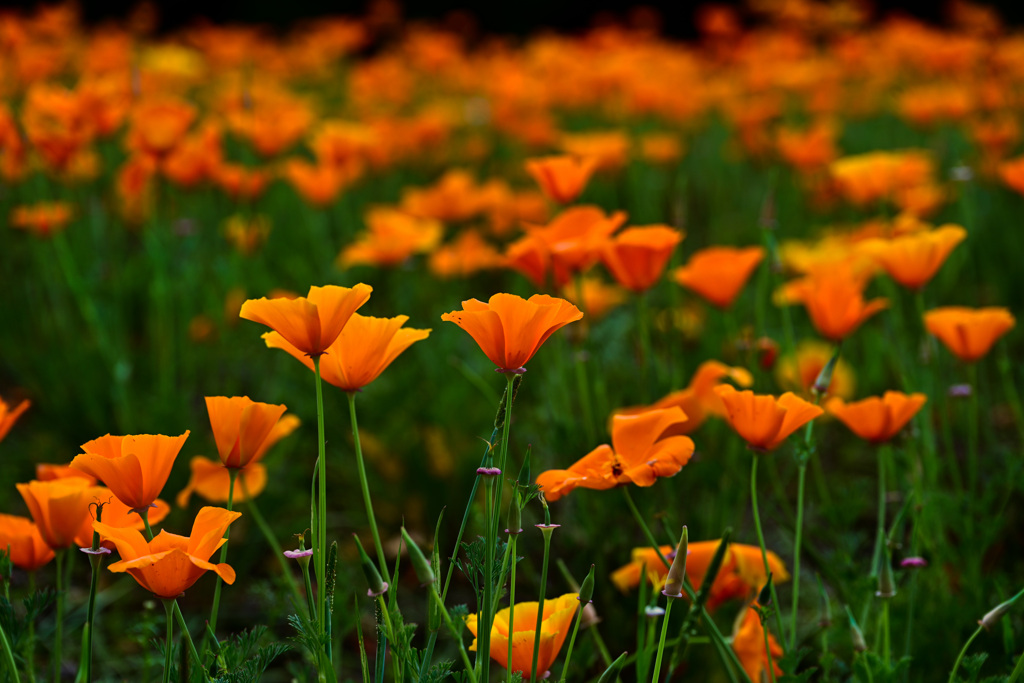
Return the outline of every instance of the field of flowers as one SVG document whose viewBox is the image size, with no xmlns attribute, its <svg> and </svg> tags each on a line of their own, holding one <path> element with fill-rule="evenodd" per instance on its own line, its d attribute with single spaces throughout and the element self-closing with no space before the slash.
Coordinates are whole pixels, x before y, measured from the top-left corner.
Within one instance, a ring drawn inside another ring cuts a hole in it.
<svg viewBox="0 0 1024 683">
<path fill-rule="evenodd" d="M 69 5 L 0 14 L 0 321 L 0 681 L 345 681 L 419 683 L 560 680 L 736 683 L 1024 681 L 1024 450 L 1023 343 L 1013 315 L 1023 309 L 1024 37 L 984 6 L 952 2 L 945 26 L 870 14 L 853 1 L 754 0 L 744 9 L 709 5 L 698 12 L 699 40 L 664 39 L 651 12 L 575 35 L 489 36 L 402 20 L 395 4 L 375 2 L 365 16 L 308 21 L 286 32 L 207 24 L 160 34 L 146 5 L 120 22 L 87 28 Z"/>
</svg>

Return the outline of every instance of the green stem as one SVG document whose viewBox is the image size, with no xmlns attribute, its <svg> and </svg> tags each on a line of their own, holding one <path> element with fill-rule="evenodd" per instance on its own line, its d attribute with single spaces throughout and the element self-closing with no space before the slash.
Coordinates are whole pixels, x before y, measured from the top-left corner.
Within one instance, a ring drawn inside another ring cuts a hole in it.
<svg viewBox="0 0 1024 683">
<path fill-rule="evenodd" d="M 223 579 L 218 575 L 216 581 L 210 620 L 209 619 L 210 632 L 215 634 L 218 620 L 219 608 Z M 229 491 L 226 510 L 233 511 L 234 489 L 239 470 L 235 468 L 228 468 L 229 478 Z M 227 562 L 228 549 L 228 541 L 230 534 L 230 527 L 229 525 L 224 534 L 225 541 L 220 550 L 219 563 L 223 564 Z"/>
<path fill-rule="evenodd" d="M 56 620 L 53 652 L 54 666 L 54 683 L 60 683 L 61 678 L 62 647 L 65 597 L 64 575 L 63 571 L 67 550 L 59 548 L 56 552 Z"/>
<path fill-rule="evenodd" d="M 85 639 L 85 645 L 86 651 L 83 656 L 84 664 L 84 681 L 88 683 L 92 682 L 92 637 L 94 632 L 96 599 L 103 554 L 90 555 L 91 573 L 90 591 L 88 603 Z M 98 546 L 95 539 L 93 546 Z"/>
<path fill-rule="evenodd" d="M 383 576 L 388 576 L 388 569 L 375 517 L 366 474 L 365 465 L 362 452 L 355 406 L 355 392 L 347 392 L 350 418 L 353 434 L 357 465 L 365 508 L 375 546 L 380 569 Z"/>
<path fill-rule="evenodd" d="M 536 623 L 534 635 L 534 642 L 530 678 L 530 683 L 534 683 L 538 678 L 537 668 L 543 619 L 543 612 L 547 583 L 550 544 L 553 527 L 541 528 L 544 536 L 544 547 Z"/>
<path fill-rule="evenodd" d="M 510 534 L 509 545 L 511 548 L 512 557 L 510 571 L 509 606 L 509 617 L 508 622 L 510 626 L 514 624 L 515 596 L 516 572 L 516 549 L 518 534 Z M 508 645 L 506 662 L 508 666 L 512 662 L 513 646 L 513 639 L 510 635 L 508 639 Z"/>
<path fill-rule="evenodd" d="M 327 592 L 326 561 L 327 546 L 326 541 L 326 450 L 322 388 L 320 368 L 320 356 L 313 356 L 317 408 L 318 446 L 318 473 L 317 538 L 312 540 L 314 547 L 315 569 L 319 599 L 316 600 L 318 633 L 321 638 L 326 637 L 326 603 L 322 598 Z"/>
<path fill-rule="evenodd" d="M 381 613 L 385 626 L 384 632 L 388 640 L 395 642 L 394 630 L 386 602 L 382 594 L 377 596 L 380 614 Z M 401 658 L 397 656 L 392 656 L 392 664 L 396 681 L 403 681 L 404 679 L 401 666 L 402 662 Z"/>
<path fill-rule="evenodd" d="M 883 660 L 887 668 L 891 666 L 891 648 L 890 625 L 890 599 L 884 597 L 883 602 L 883 613 L 882 617 L 883 629 Z"/>
<path fill-rule="evenodd" d="M 148 541 L 153 541 L 154 535 L 148 519 L 149 507 L 144 508 L 134 509 L 133 511 L 140 515 L 144 523 L 144 527 Z"/>
<path fill-rule="evenodd" d="M 978 374 L 976 363 L 969 363 L 968 368 L 968 375 L 971 388 L 970 399 L 969 431 L 968 472 L 968 495 L 971 500 L 977 493 L 979 466 L 979 432 L 980 420 Z"/>
<path fill-rule="evenodd" d="M 6 665 L 11 675 L 11 679 L 16 683 L 20 683 L 20 680 L 13 653 L 10 643 L 4 630 L 0 623 L 0 647 L 3 651 L 4 659 Z"/>
<path fill-rule="evenodd" d="M 170 678 L 173 647 L 173 635 L 174 613 L 172 601 L 164 600 L 166 620 L 165 656 L 162 683 L 170 683 Z"/>
<path fill-rule="evenodd" d="M 254 498 L 249 493 L 244 475 L 239 480 L 249 515 L 254 521 L 264 536 L 273 553 L 277 559 L 283 575 L 285 577 L 297 605 L 302 602 L 302 595 L 295 580 L 281 547 L 255 502 Z M 307 597 L 312 598 L 312 593 L 307 584 Z M 310 614 L 311 621 L 316 616 L 314 610 Z M 306 572 L 308 578 L 308 565 Z"/>
<path fill-rule="evenodd" d="M 806 456 L 802 456 L 798 468 L 798 484 L 797 515 L 794 545 L 793 574 L 793 588 L 791 608 L 790 650 L 796 650 L 797 634 L 798 610 L 800 590 L 800 571 L 804 502 L 805 482 L 807 466 Z"/>
<path fill-rule="evenodd" d="M 35 620 L 29 621 L 28 635 L 24 644 L 23 656 L 25 660 L 28 679 L 30 683 L 36 683 L 35 670 Z M 36 591 L 36 572 L 31 570 L 28 574 L 29 586 L 28 584 L 29 595 L 35 595 Z"/>
<path fill-rule="evenodd" d="M 1024 673 L 1024 654 L 1018 657 L 1018 659 L 1007 683 L 1017 683 L 1018 681 Z"/>
<path fill-rule="evenodd" d="M 767 556 L 767 552 L 761 525 L 758 503 L 756 482 L 757 480 L 757 473 L 760 456 L 756 455 L 752 458 L 751 475 L 751 483 L 750 487 L 754 521 L 759 543 L 766 576 L 770 575 L 771 571 Z M 780 610 L 776 607 L 774 611 L 776 619 L 776 625 L 781 638 L 784 633 L 782 623 Z M 771 582 L 771 596 L 773 604 L 777 606 L 779 605 L 774 582 Z"/>
<path fill-rule="evenodd" d="M 652 683 L 658 683 L 665 645 L 669 623 L 670 615 L 675 598 L 669 597 L 663 620 L 659 643 L 655 663 L 652 679 Z"/>
<path fill-rule="evenodd" d="M 878 483 L 876 536 L 872 562 L 871 578 L 878 576 L 883 558 L 883 549 L 885 534 L 886 500 L 887 493 L 886 474 L 886 465 L 891 456 L 891 452 L 888 442 L 879 446 L 877 450 L 877 473 Z"/>
<path fill-rule="evenodd" d="M 460 631 L 456 629 L 446 608 L 441 598 L 437 592 L 436 587 L 433 583 L 430 588 L 430 593 L 432 598 L 435 602 L 446 624 L 454 639 L 458 642 L 459 646 L 460 655 L 464 663 L 465 669 L 471 683 L 476 683 L 477 679 L 473 668 L 470 662 Z"/>
<path fill-rule="evenodd" d="M 579 628 L 580 621 L 582 620 L 584 605 L 581 603 L 576 615 L 575 621 L 562 671 L 560 679 L 560 683 L 564 683 L 566 679 L 566 675 L 571 661 L 574 645 Z M 509 624 L 513 623 L 510 615 Z M 511 651 L 511 645 L 509 649 Z"/>
<path fill-rule="evenodd" d="M 493 597 L 493 586 L 494 548 L 495 542 L 493 526 L 489 517 L 485 534 L 485 561 L 483 577 L 483 596 L 481 608 L 483 619 L 479 620 L 478 631 L 478 645 L 476 659 L 476 664 L 480 669 L 480 679 L 481 683 L 487 683 L 489 679 L 490 659 L 490 633 L 493 621 L 492 611 Z M 490 518 L 492 511 L 494 477 L 488 476 L 485 482 L 485 507 Z"/>
<path fill-rule="evenodd" d="M 955 662 L 949 677 L 949 683 L 955 683 L 956 678 L 956 674 L 967 651 L 972 643 L 983 630 L 983 626 L 979 625 L 967 641 L 960 652 Z"/>
<path fill-rule="evenodd" d="M 195 646 L 183 617 L 182 613 L 175 599 L 171 600 L 175 617 L 198 671 L 203 672 L 204 680 L 209 680 L 209 676 L 206 673 L 201 659 Z"/>
<path fill-rule="evenodd" d="M 766 625 L 762 619 L 762 629 L 766 655 L 768 662 L 767 670 L 768 669 L 770 683 L 775 683 L 776 679 L 774 670 L 775 666 L 770 646 L 769 635 L 769 631 Z"/>
</svg>

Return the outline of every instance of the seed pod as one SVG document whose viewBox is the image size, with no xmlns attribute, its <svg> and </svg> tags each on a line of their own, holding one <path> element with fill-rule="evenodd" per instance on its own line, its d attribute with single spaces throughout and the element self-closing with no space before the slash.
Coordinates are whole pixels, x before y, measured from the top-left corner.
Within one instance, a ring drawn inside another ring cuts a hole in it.
<svg viewBox="0 0 1024 683">
<path fill-rule="evenodd" d="M 682 596 L 682 589 L 684 584 L 685 572 L 688 550 L 688 529 L 684 524 L 680 539 L 674 559 L 668 573 L 663 594 L 668 597 L 677 598 Z"/>
<path fill-rule="evenodd" d="M 430 585 L 437 580 L 430 563 L 418 546 L 409 535 L 404 526 L 401 529 L 401 535 L 408 549 L 411 561 L 418 578 L 422 585 Z"/>
</svg>

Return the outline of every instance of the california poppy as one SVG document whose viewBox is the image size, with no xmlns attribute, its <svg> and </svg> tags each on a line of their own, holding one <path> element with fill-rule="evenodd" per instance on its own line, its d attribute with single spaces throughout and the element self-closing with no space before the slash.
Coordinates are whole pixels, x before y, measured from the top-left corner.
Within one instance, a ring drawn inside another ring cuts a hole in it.
<svg viewBox="0 0 1024 683">
<path fill-rule="evenodd" d="M 818 340 L 805 340 L 798 344 L 795 355 L 789 354 L 779 359 L 775 367 L 775 378 L 782 389 L 795 392 L 805 396 L 810 394 L 821 372 L 830 361 L 835 353 L 835 349 L 832 344 Z M 825 392 L 826 395 L 848 398 L 853 394 L 855 387 L 855 378 L 852 368 L 841 356 L 833 368 L 831 381 Z"/>
<path fill-rule="evenodd" d="M 97 485 L 97 479 L 91 475 L 74 468 L 69 464 L 64 465 L 49 463 L 38 463 L 36 466 L 36 479 L 40 481 L 47 481 L 68 478 L 80 478 L 88 482 L 92 485 Z"/>
<path fill-rule="evenodd" d="M 836 397 L 829 400 L 825 406 L 828 412 L 836 417 L 858 436 L 873 443 L 880 443 L 890 440 L 906 425 L 927 401 L 925 394 L 917 393 L 909 395 L 894 391 L 888 391 L 881 397 L 871 397 L 847 404 L 840 398 Z"/>
<path fill-rule="evenodd" d="M 83 453 L 75 457 L 71 465 L 101 480 L 122 503 L 135 510 L 147 510 L 158 497 L 166 482 L 177 455 L 190 433 L 186 432 L 176 437 L 153 435 L 104 436 L 82 445 Z"/>
<path fill-rule="evenodd" d="M 853 275 L 847 270 L 841 268 L 833 271 L 818 271 L 811 275 L 786 285 L 784 299 L 790 302 L 798 302 L 804 305 L 814 326 L 820 334 L 833 341 L 839 341 L 851 334 L 865 321 L 876 313 L 888 307 L 888 301 L 882 297 L 866 302 L 863 296 L 863 289 L 866 284 L 864 278 Z"/>
<path fill-rule="evenodd" d="M 521 672 L 525 681 L 531 676 L 539 602 L 525 602 L 515 604 L 513 624 L 509 623 L 510 608 L 506 607 L 495 614 L 490 633 L 490 656 L 510 672 Z M 577 592 L 544 601 L 537 666 L 540 679 L 553 664 L 569 632 L 574 616 L 580 605 Z M 477 650 L 478 619 L 476 614 L 470 614 L 465 619 L 466 628 L 475 636 L 469 651 Z M 512 661 L 508 662 L 509 642 L 510 635 L 512 639 Z"/>
<path fill-rule="evenodd" d="M 742 248 L 717 246 L 707 248 L 694 253 L 687 264 L 672 271 L 671 276 L 676 283 L 693 291 L 715 306 L 724 309 L 730 307 L 764 256 L 764 249 L 758 246 Z"/>
<path fill-rule="evenodd" d="M 626 301 L 628 292 L 616 285 L 608 284 L 598 277 L 581 276 L 577 282 L 566 284 L 562 289 L 562 295 L 568 300 L 580 307 L 586 314 L 588 320 L 593 322 L 602 318 L 613 309 Z M 579 299 L 582 293 L 582 301 Z"/>
<path fill-rule="evenodd" d="M 737 621 L 733 634 L 732 647 L 744 670 L 751 681 L 763 681 L 769 666 L 769 657 L 766 648 L 765 632 L 757 612 L 752 605 L 745 610 Z M 770 649 L 775 678 L 781 676 L 782 672 L 778 664 L 778 660 L 783 654 L 783 650 L 772 634 L 767 633 L 767 642 Z"/>
<path fill-rule="evenodd" d="M 453 322 L 470 334 L 488 358 L 503 372 L 519 371 L 554 332 L 568 324 L 581 319 L 584 315 L 576 307 L 564 299 L 538 294 L 525 299 L 512 294 L 499 293 L 492 296 L 487 303 L 474 299 L 462 301 L 463 310 L 450 312 L 442 315 L 442 320 Z"/>
<path fill-rule="evenodd" d="M 223 465 L 228 468 L 243 468 L 253 459 L 286 410 L 287 406 L 255 402 L 247 397 L 206 397 L 206 403 L 220 459 Z"/>
<path fill-rule="evenodd" d="M 311 287 L 307 297 L 266 299 L 248 299 L 242 306 L 239 314 L 241 318 L 261 323 L 273 329 L 304 354 L 314 357 L 321 356 L 337 338 L 353 313 L 369 299 L 372 289 L 369 285 L 360 283 L 351 288 L 329 285 L 322 287 Z"/>
<path fill-rule="evenodd" d="M 14 515 L 0 514 L 0 550 L 9 550 L 11 562 L 18 568 L 31 572 L 37 570 L 54 558 L 54 552 L 43 538 L 37 525 L 30 519 Z"/>
<path fill-rule="evenodd" d="M 955 247 L 967 237 L 967 232 L 960 226 L 948 225 L 929 231 L 921 231 L 887 240 L 876 239 L 864 242 L 859 247 L 877 261 L 893 279 L 903 286 L 913 289 L 921 289 L 933 277 Z"/>
<path fill-rule="evenodd" d="M 757 395 L 748 390 L 738 391 L 730 385 L 724 384 L 715 387 L 715 391 L 724 402 L 727 413 L 726 417 L 732 427 L 748 444 L 753 449 L 761 451 L 770 451 L 778 448 L 789 435 L 811 420 L 821 415 L 824 411 L 819 407 L 802 399 L 789 391 L 778 398 L 770 395 Z"/>
<path fill-rule="evenodd" d="M 500 268 L 505 265 L 505 258 L 498 250 L 484 239 L 477 230 L 468 229 L 459 234 L 454 240 L 434 250 L 429 257 L 429 267 L 432 274 L 440 278 L 467 277 L 479 271 Z"/>
<path fill-rule="evenodd" d="M 443 235 L 443 226 L 438 220 L 418 217 L 397 209 L 386 207 L 374 207 L 367 212 L 365 218 L 368 230 L 339 254 L 337 261 L 340 266 L 347 267 L 364 264 L 382 266 L 393 266 L 404 262 L 414 254 L 430 251 L 439 243 Z"/>
<path fill-rule="evenodd" d="M 242 514 L 215 507 L 203 507 L 196 516 L 190 537 L 173 534 L 163 530 L 151 541 L 147 542 L 141 533 L 134 529 L 116 528 L 100 522 L 94 522 L 94 529 L 114 543 L 121 559 L 107 568 L 114 573 L 127 572 L 144 588 L 161 599 L 174 599 L 189 588 L 208 570 L 215 571 L 227 584 L 234 584 L 235 570 L 225 563 L 215 565 L 208 561 L 215 551 L 227 541 L 223 537 L 228 526 Z"/>
<path fill-rule="evenodd" d="M 601 253 L 601 259 L 610 272 L 621 285 L 637 293 L 650 289 L 659 281 L 675 248 L 684 238 L 684 232 L 662 225 L 627 228 L 606 243 Z"/>
<path fill-rule="evenodd" d="M 12 409 L 6 402 L 0 399 L 0 442 L 4 439 L 14 424 L 18 419 L 31 405 L 30 401 L 24 400 Z"/>
<path fill-rule="evenodd" d="M 88 518 L 88 507 L 92 499 L 92 488 L 88 481 L 77 477 L 43 482 L 37 481 L 16 484 L 43 539 L 48 546 L 55 550 L 69 547 L 73 544 L 82 526 L 83 520 Z"/>
<path fill-rule="evenodd" d="M 47 238 L 64 229 L 71 220 L 73 214 L 71 205 L 65 202 L 47 202 L 31 205 L 16 206 L 11 212 L 10 223 L 11 227 L 29 231 L 37 237 Z"/>
<path fill-rule="evenodd" d="M 92 524 L 95 518 L 96 504 L 103 504 L 102 522 L 112 527 L 136 529 L 140 531 L 145 528 L 146 521 L 152 526 L 159 524 L 170 512 L 170 505 L 162 499 L 156 499 L 148 510 L 147 520 L 143 521 L 142 517 L 114 496 L 109 488 L 101 486 L 93 486 L 89 492 L 89 499 L 85 514 L 80 522 L 81 526 L 75 537 L 75 545 L 87 547 L 92 545 L 93 531 Z M 105 547 L 112 547 L 109 541 L 101 536 L 101 544 Z"/>
<path fill-rule="evenodd" d="M 380 318 L 365 316 L 354 313 L 342 331 L 326 351 L 326 360 L 321 361 L 321 375 L 323 380 L 347 392 L 357 391 L 373 381 L 403 352 L 414 343 L 427 338 L 431 330 L 402 328 L 409 316 L 398 316 L 391 318 Z M 286 351 L 312 369 L 312 360 L 297 349 L 278 333 L 270 332 L 262 335 L 268 347 Z"/>
<path fill-rule="evenodd" d="M 688 462 L 694 451 L 694 443 L 689 437 L 678 435 L 676 428 L 688 418 L 678 406 L 659 410 L 649 410 L 635 414 L 614 416 L 612 422 L 612 445 L 602 444 L 565 470 L 549 470 L 539 475 L 537 480 L 547 500 L 554 501 L 578 487 L 600 490 L 606 490 L 622 484 L 632 483 L 642 487 L 652 486 L 659 477 L 674 476 Z"/>
<path fill-rule="evenodd" d="M 991 307 L 975 309 L 963 307 L 945 307 L 931 310 L 924 314 L 924 323 L 927 330 L 941 340 L 946 347 L 963 361 L 972 362 L 985 356 L 997 340 L 1015 326 L 1015 319 L 1008 309 L 1000 307 Z"/>
<path fill-rule="evenodd" d="M 561 204 L 567 204 L 577 199 L 584 189 L 597 164 L 597 159 L 593 157 L 578 157 L 569 155 L 526 159 L 525 169 L 534 179 L 548 198 Z"/>
</svg>

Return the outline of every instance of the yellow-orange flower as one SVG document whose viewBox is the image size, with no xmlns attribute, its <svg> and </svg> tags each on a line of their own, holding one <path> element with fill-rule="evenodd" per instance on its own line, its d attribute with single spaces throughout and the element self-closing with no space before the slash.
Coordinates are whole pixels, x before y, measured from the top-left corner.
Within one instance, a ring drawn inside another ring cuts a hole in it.
<svg viewBox="0 0 1024 683">
<path fill-rule="evenodd" d="M 627 292 L 619 286 L 607 284 L 598 277 L 581 276 L 581 280 L 577 283 L 566 284 L 562 289 L 563 297 L 580 307 L 591 322 L 601 319 L 611 310 L 627 300 Z M 579 299 L 581 293 L 583 301 Z"/>
<path fill-rule="evenodd" d="M 166 482 L 176 458 L 190 432 L 186 432 L 176 437 L 153 435 L 104 436 L 82 445 L 83 453 L 75 457 L 71 465 L 101 480 L 120 501 L 132 509 L 147 510 L 158 497 Z"/>
<path fill-rule="evenodd" d="M 66 227 L 72 217 L 72 207 L 65 202 L 46 202 L 37 204 L 18 206 L 12 210 L 10 218 L 11 227 L 27 230 L 38 237 L 44 238 L 50 236 Z"/>
<path fill-rule="evenodd" d="M 832 271 L 820 271 L 799 280 L 787 284 L 784 289 L 784 297 L 790 302 L 798 302 L 804 305 L 814 326 L 820 334 L 833 341 L 839 341 L 851 334 L 865 321 L 876 313 L 888 307 L 888 301 L 882 297 L 866 302 L 863 297 L 864 279 L 853 276 L 842 268 Z"/>
<path fill-rule="evenodd" d="M 769 664 L 769 659 L 765 644 L 765 633 L 758 614 L 752 606 L 745 609 L 733 632 L 732 647 L 738 658 L 744 670 L 751 681 L 764 681 Z M 785 652 L 770 632 L 767 636 L 775 677 L 781 676 L 782 672 L 778 664 L 778 660 Z"/>
<path fill-rule="evenodd" d="M 466 277 L 482 270 L 501 268 L 505 265 L 505 258 L 498 250 L 484 239 L 478 231 L 469 229 L 463 232 L 451 242 L 434 250 L 429 259 L 429 266 L 431 273 L 440 278 L 446 279 L 458 276 Z"/>
<path fill-rule="evenodd" d="M 873 443 L 880 443 L 890 440 L 908 423 L 927 401 L 925 394 L 917 393 L 909 395 L 894 391 L 888 391 L 881 397 L 871 397 L 847 404 L 841 398 L 832 398 L 826 404 L 827 411 L 836 417 L 858 436 Z"/>
<path fill-rule="evenodd" d="M 365 264 L 383 266 L 392 266 L 402 263 L 414 254 L 430 251 L 439 243 L 443 234 L 443 225 L 435 219 L 417 217 L 399 210 L 385 207 L 377 207 L 368 211 L 366 215 L 368 231 L 339 254 L 337 262 L 342 267 Z"/>
<path fill-rule="evenodd" d="M 446 313 L 441 316 L 443 321 L 453 322 L 470 334 L 488 358 L 503 372 L 520 371 L 540 347 L 554 332 L 570 323 L 581 319 L 583 315 L 574 305 L 562 299 L 545 295 L 533 295 L 528 300 L 512 294 L 499 293 L 492 296 L 487 303 L 474 299 L 462 301 L 463 310 Z"/>
<path fill-rule="evenodd" d="M 688 418 L 678 406 L 673 408 L 649 410 L 631 415 L 615 415 L 612 420 L 612 445 L 602 444 L 565 470 L 549 470 L 540 474 L 536 479 L 547 500 L 554 501 L 578 487 L 599 490 L 606 490 L 622 484 L 632 483 L 642 487 L 650 487 L 660 477 L 675 476 L 688 461 L 694 452 L 694 444 L 690 437 L 678 435 L 678 426 Z"/>
<path fill-rule="evenodd" d="M 536 624 L 539 602 L 525 602 L 515 604 L 513 623 L 509 623 L 510 608 L 504 608 L 495 614 L 490 633 L 490 656 L 510 672 L 521 672 L 525 680 L 532 675 L 533 652 L 535 647 Z M 577 593 L 569 593 L 556 598 L 545 600 L 542 615 L 539 653 L 537 662 L 538 678 L 542 678 L 554 662 L 568 634 L 575 614 L 580 605 Z M 466 628 L 475 636 L 469 651 L 477 651 L 478 621 L 476 614 L 470 614 L 465 619 Z M 508 661 L 510 636 L 512 641 L 512 660 Z"/>
<path fill-rule="evenodd" d="M 414 343 L 427 338 L 431 330 L 425 329 L 402 328 L 409 316 L 402 315 L 391 318 L 377 318 L 356 314 L 352 315 L 348 323 L 332 345 L 328 347 L 320 369 L 323 380 L 347 392 L 357 391 L 373 381 L 403 352 Z M 268 347 L 283 349 L 313 370 L 313 361 L 276 332 L 270 332 L 262 335 Z"/>
<path fill-rule="evenodd" d="M 0 550 L 9 551 L 11 561 L 16 567 L 31 572 L 40 568 L 49 562 L 54 556 L 54 552 L 43 538 L 37 525 L 30 519 L 14 515 L 0 514 Z"/>
<path fill-rule="evenodd" d="M 208 561 L 215 551 L 227 541 L 223 537 L 228 526 L 240 517 L 241 513 L 213 507 L 203 507 L 196 516 L 190 537 L 172 534 L 164 530 L 148 543 L 138 530 L 112 527 L 101 522 L 94 523 L 94 529 L 114 543 L 121 559 L 107 568 L 114 573 L 127 572 L 144 588 L 160 598 L 173 600 L 189 588 L 208 570 L 213 571 L 228 584 L 234 584 L 235 570 L 225 563 L 214 565 Z"/>
<path fill-rule="evenodd" d="M 279 405 L 256 402 L 246 397 L 220 397 L 205 397 L 211 424 L 221 463 L 228 468 L 243 468 L 264 450 L 264 444 L 287 409 L 286 405 Z"/>
<path fill-rule="evenodd" d="M 660 280 L 674 249 L 684 238 L 684 232 L 662 225 L 627 228 L 605 244 L 601 254 L 601 259 L 610 272 L 621 285 L 637 293 L 643 292 L 652 287 Z"/>
<path fill-rule="evenodd" d="M 834 354 L 835 348 L 830 344 L 816 340 L 805 340 L 798 345 L 795 355 L 786 355 L 779 359 L 775 367 L 775 377 L 781 389 L 809 395 L 817 379 Z M 853 395 L 855 387 L 855 379 L 852 367 L 841 357 L 833 368 L 831 383 L 824 394 L 831 396 L 837 396 L 845 399 Z"/>
<path fill-rule="evenodd" d="M 725 405 L 727 413 L 726 417 L 732 427 L 748 444 L 753 450 L 770 451 L 778 448 L 789 435 L 811 420 L 823 414 L 823 410 L 790 392 L 784 394 L 778 398 L 770 395 L 755 395 L 751 390 L 738 391 L 730 385 L 724 384 L 714 388 Z"/>
<path fill-rule="evenodd" d="M 267 481 L 266 467 L 262 463 L 252 462 L 237 471 L 235 486 L 232 493 L 230 475 L 228 469 L 219 463 L 202 456 L 194 456 L 190 462 L 191 477 L 185 488 L 181 490 L 176 498 L 176 502 L 179 507 L 187 507 L 192 494 L 196 493 L 209 503 L 227 503 L 230 493 L 234 504 L 257 497 L 264 489 Z"/>
<path fill-rule="evenodd" d="M 78 478 L 71 478 L 43 482 L 37 481 L 15 484 L 25 502 L 42 538 L 49 547 L 55 550 L 69 547 L 73 544 L 82 526 L 83 520 L 88 518 L 88 506 L 92 499 L 92 488 L 86 480 Z"/>
<path fill-rule="evenodd" d="M 306 297 L 247 300 L 242 306 L 239 314 L 241 318 L 251 320 L 270 327 L 303 353 L 312 356 L 320 356 L 335 341 L 354 312 L 369 299 L 372 289 L 369 285 L 360 283 L 351 288 L 330 285 L 322 287 L 311 287 Z"/>
<path fill-rule="evenodd" d="M 893 279 L 903 286 L 914 289 L 920 288 L 930 281 L 955 247 L 967 237 L 967 232 L 960 226 L 948 225 L 929 231 L 921 231 L 887 240 L 875 239 L 864 242 L 858 247 L 877 261 Z"/>
<path fill-rule="evenodd" d="M 31 403 L 27 400 L 23 400 L 16 406 L 12 409 L 6 402 L 0 399 L 0 442 L 4 439 L 14 424 L 23 413 L 30 407 Z"/>
<path fill-rule="evenodd" d="M 577 157 L 569 155 L 535 158 L 526 160 L 525 167 L 547 197 L 558 203 L 567 204 L 577 199 L 584 189 L 597 165 L 597 159 L 593 157 Z"/>
<path fill-rule="evenodd" d="M 940 339 L 949 350 L 965 362 L 973 362 L 985 356 L 997 340 L 1015 326 L 1015 318 L 1006 308 L 994 307 L 975 309 L 963 307 L 944 307 L 929 311 L 924 314 L 924 323 L 927 330 Z"/>
<path fill-rule="evenodd" d="M 671 276 L 678 284 L 693 291 L 715 306 L 724 309 L 731 305 L 763 258 L 764 249 L 760 247 L 739 248 L 720 246 L 706 248 L 694 253 L 687 264 L 672 271 Z"/>
</svg>

